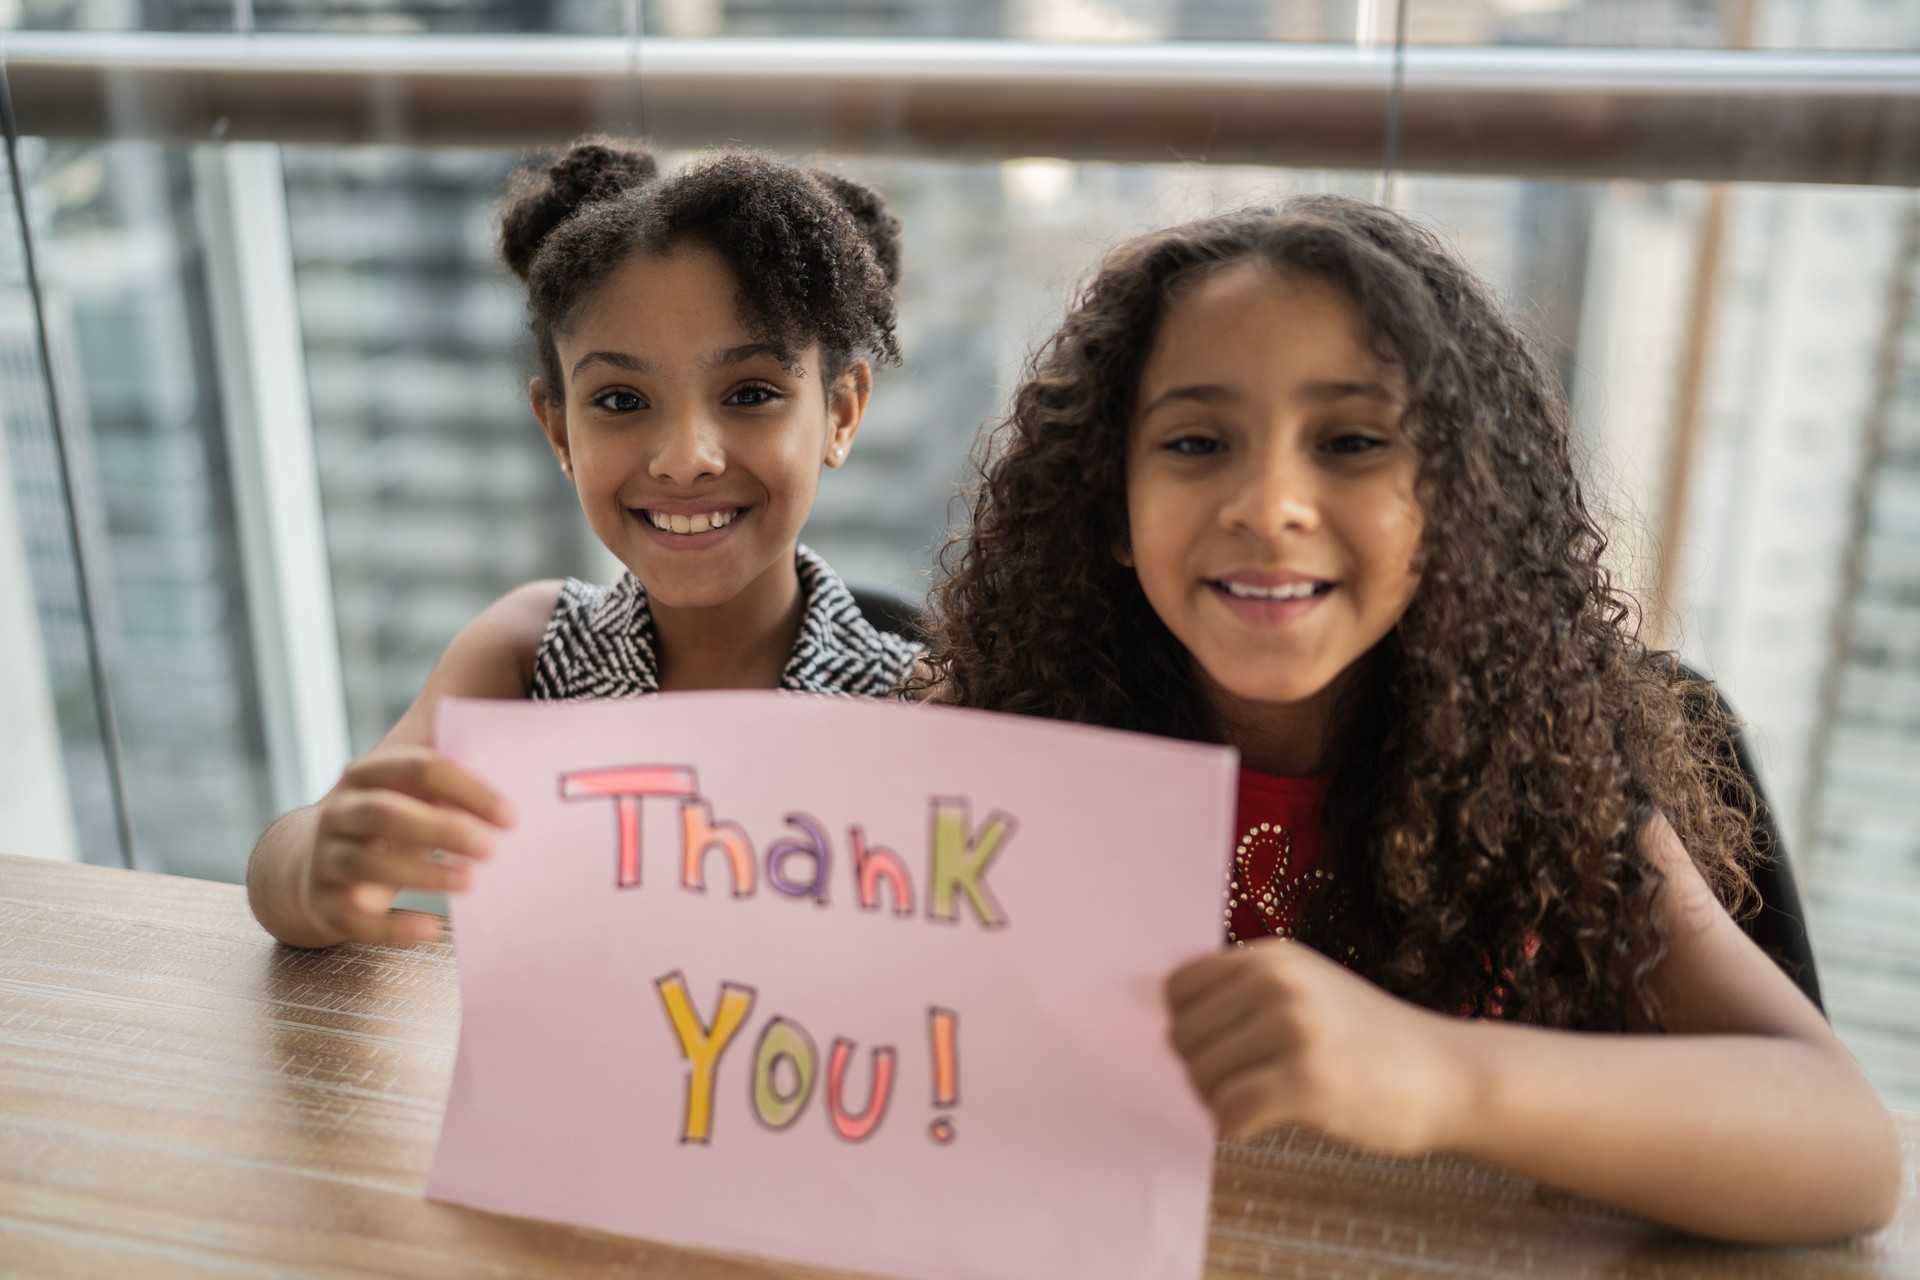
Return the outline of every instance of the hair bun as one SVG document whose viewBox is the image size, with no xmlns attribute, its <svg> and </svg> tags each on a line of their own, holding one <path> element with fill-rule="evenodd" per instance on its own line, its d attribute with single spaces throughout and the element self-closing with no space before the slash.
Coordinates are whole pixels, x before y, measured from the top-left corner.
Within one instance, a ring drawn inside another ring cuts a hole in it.
<svg viewBox="0 0 1920 1280">
<path fill-rule="evenodd" d="M 524 280 L 536 252 L 552 230 L 584 205 L 609 199 L 650 182 L 658 173 L 658 161 L 651 150 L 638 144 L 597 137 L 581 139 L 544 170 L 525 169 L 513 175 L 501 217 L 501 253 L 510 269 Z"/>
<path fill-rule="evenodd" d="M 827 170 L 816 168 L 809 171 L 827 190 L 849 215 L 865 237 L 889 287 L 898 287 L 901 271 L 901 224 L 879 193 L 854 180 Z"/>
</svg>

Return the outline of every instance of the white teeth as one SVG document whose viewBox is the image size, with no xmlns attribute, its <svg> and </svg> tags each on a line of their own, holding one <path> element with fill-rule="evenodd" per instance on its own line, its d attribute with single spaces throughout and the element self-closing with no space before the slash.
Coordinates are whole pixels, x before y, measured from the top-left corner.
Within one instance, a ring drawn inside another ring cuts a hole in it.
<svg viewBox="0 0 1920 1280">
<path fill-rule="evenodd" d="M 1304 598 L 1314 595 L 1319 584 L 1309 581 L 1298 582 L 1269 588 L 1262 588 L 1232 581 L 1221 583 L 1230 594 L 1238 598 L 1277 601 Z"/>
<path fill-rule="evenodd" d="M 731 523 L 738 513 L 735 509 L 690 515 L 670 515 L 651 510 L 646 513 L 650 522 L 656 529 L 679 534 L 695 534 L 721 528 Z"/>
</svg>

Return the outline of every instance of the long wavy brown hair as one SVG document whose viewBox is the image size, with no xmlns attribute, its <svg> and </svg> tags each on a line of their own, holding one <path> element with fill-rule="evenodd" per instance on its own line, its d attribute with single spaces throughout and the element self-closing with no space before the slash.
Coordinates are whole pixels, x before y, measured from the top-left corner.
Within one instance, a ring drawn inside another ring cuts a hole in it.
<svg viewBox="0 0 1920 1280">
<path fill-rule="evenodd" d="M 1639 849 L 1640 830 L 1656 811 L 1667 818 L 1723 901 L 1737 909 L 1751 897 L 1752 790 L 1724 758 L 1732 726 L 1705 685 L 1683 677 L 1673 655 L 1643 648 L 1635 602 L 1613 584 L 1601 560 L 1607 539 L 1584 503 L 1571 452 L 1568 410 L 1555 381 L 1477 279 L 1434 235 L 1403 216 L 1349 198 L 1315 196 L 1195 221 L 1131 241 L 1111 254 L 1031 361 L 1006 416 L 985 439 L 967 526 L 943 548 L 925 685 L 963 705 L 1206 741 L 1223 740 L 1189 655 L 1161 622 L 1114 550 L 1127 540 L 1125 450 L 1140 375 L 1168 300 L 1207 271 L 1245 259 L 1324 279 L 1351 297 L 1373 348 L 1404 372 L 1412 393 L 1404 427 L 1420 458 L 1416 494 L 1425 516 L 1416 595 L 1393 631 L 1360 662 L 1337 715 L 1326 826 L 1348 893 L 1328 898 L 1301 934 L 1324 951 L 1359 942 L 1358 969 L 1387 989 L 1434 1009 L 1593 1030 L 1662 1022 L 1648 979 L 1665 952 L 1651 906 L 1663 879 Z"/>
</svg>

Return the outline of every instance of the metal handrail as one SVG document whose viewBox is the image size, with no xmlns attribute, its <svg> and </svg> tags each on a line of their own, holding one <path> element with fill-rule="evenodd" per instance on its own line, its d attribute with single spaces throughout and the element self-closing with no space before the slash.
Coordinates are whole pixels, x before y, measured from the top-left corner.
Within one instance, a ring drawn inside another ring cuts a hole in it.
<svg viewBox="0 0 1920 1280">
<path fill-rule="evenodd" d="M 650 38 L 636 48 L 619 38 L 111 34 L 12 31 L 0 42 L 22 131 L 60 139 L 246 140 L 508 146 L 557 142 L 589 130 L 643 130 L 667 147 L 742 141 L 775 148 L 984 160 L 1040 155 L 1079 160 L 1248 163 L 1363 169 L 1380 165 L 1393 72 L 1391 50 L 1353 46 L 1187 43 L 1072 45 L 1023 41 Z M 1406 50 L 1400 161 L 1407 170 L 1525 175 L 1920 185 L 1920 55 L 1417 47 Z"/>
</svg>

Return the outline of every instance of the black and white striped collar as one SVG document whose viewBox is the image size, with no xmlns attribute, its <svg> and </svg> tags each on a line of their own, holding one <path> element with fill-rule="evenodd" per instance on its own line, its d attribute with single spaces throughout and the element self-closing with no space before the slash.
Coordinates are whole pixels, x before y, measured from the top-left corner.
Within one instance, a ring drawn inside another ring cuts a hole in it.
<svg viewBox="0 0 1920 1280">
<path fill-rule="evenodd" d="M 796 567 L 804 603 L 800 631 L 778 687 L 791 691 L 873 696 L 893 694 L 911 673 L 921 646 L 892 633 L 880 631 L 867 621 L 844 582 L 823 559 L 802 544 L 796 551 Z M 620 693 L 635 694 L 659 691 L 655 629 L 645 589 L 629 571 L 588 606 L 587 629 L 601 645 L 616 651 L 605 655 L 620 669 Z M 559 612 L 569 603 L 564 593 Z"/>
</svg>

